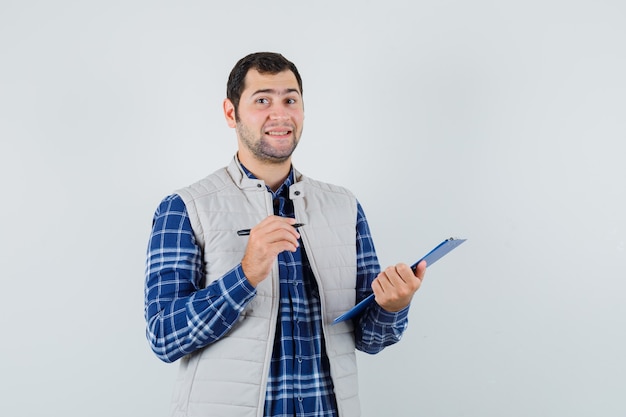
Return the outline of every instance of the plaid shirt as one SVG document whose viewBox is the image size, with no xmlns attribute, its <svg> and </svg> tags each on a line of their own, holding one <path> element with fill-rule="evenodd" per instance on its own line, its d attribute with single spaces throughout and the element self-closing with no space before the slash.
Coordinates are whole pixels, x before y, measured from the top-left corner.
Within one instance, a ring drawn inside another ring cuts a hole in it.
<svg viewBox="0 0 626 417">
<path fill-rule="evenodd" d="M 216 341 L 229 331 L 246 305 L 255 295 L 255 288 L 247 281 L 240 264 L 221 278 L 202 289 L 199 285 L 203 277 L 202 253 L 195 241 L 193 232 L 182 198 L 172 194 L 162 201 L 155 214 L 149 243 L 146 269 L 145 310 L 148 338 L 159 359 L 170 362 Z M 280 288 L 279 322 L 276 331 L 265 401 L 265 416 L 284 417 L 326 417 L 337 416 L 333 385 L 323 336 L 319 292 L 306 256 L 306 249 L 301 244 L 296 252 L 283 251 L 278 257 Z M 408 308 L 396 313 L 388 313 L 374 303 L 355 324 L 356 349 L 373 354 L 399 340 L 407 325 Z M 359 203 L 356 228 L 357 250 L 357 274 L 356 278 L 357 302 L 371 294 L 371 282 L 379 274 L 380 268 L 364 213 Z M 293 181 L 293 170 L 277 192 L 273 193 L 275 215 L 294 217 L 293 203 L 288 197 L 288 190 Z M 247 170 L 248 177 L 255 178 Z"/>
</svg>

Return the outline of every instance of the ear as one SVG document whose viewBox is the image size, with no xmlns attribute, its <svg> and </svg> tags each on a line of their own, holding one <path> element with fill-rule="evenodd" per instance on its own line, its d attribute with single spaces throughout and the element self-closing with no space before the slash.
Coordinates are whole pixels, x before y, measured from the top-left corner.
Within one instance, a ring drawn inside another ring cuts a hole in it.
<svg viewBox="0 0 626 417">
<path fill-rule="evenodd" d="M 237 127 L 236 126 L 235 107 L 234 106 L 230 99 L 226 98 L 223 103 L 223 110 L 225 118 L 229 127 L 233 128 Z"/>
</svg>

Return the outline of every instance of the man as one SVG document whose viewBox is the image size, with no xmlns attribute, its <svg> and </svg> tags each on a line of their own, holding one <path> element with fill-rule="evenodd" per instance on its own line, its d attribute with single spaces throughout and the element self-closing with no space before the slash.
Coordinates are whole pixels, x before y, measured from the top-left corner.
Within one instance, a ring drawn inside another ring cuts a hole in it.
<svg viewBox="0 0 626 417">
<path fill-rule="evenodd" d="M 414 272 L 404 263 L 380 270 L 364 212 L 355 198 L 347 189 L 309 179 L 291 166 L 291 156 L 301 136 L 304 118 L 302 81 L 295 65 L 277 53 L 255 53 L 240 59 L 230 74 L 223 109 L 227 124 L 237 131 L 238 151 L 229 166 L 165 198 L 155 212 L 148 251 L 145 296 L 146 334 L 157 357 L 169 363 L 180 359 L 180 372 L 173 400 L 172 416 L 282 416 L 351 417 L 360 415 L 357 384 L 355 348 L 373 354 L 398 341 L 407 326 L 408 305 L 426 273 L 423 261 Z M 332 326 L 333 319 L 373 292 L 376 300 L 359 318 Z"/>
</svg>

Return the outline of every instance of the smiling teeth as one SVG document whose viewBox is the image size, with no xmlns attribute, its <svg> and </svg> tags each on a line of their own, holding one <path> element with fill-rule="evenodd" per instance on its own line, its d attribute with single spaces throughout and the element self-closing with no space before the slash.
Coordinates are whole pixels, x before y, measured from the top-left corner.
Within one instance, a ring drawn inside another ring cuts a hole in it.
<svg viewBox="0 0 626 417">
<path fill-rule="evenodd" d="M 285 135 L 289 133 L 289 131 L 271 131 L 267 133 L 270 135 Z"/>
</svg>

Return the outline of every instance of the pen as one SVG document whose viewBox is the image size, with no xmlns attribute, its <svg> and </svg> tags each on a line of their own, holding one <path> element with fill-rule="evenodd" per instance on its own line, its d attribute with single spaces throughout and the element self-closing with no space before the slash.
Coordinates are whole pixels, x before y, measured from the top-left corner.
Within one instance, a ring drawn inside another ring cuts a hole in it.
<svg viewBox="0 0 626 417">
<path fill-rule="evenodd" d="M 244 229 L 237 231 L 237 235 L 240 236 L 246 236 L 250 234 L 250 230 L 252 229 Z M 298 228 L 303 226 L 306 224 L 300 223 L 297 223 L 293 224 L 294 229 L 295 228 Z"/>
</svg>

